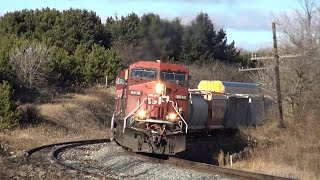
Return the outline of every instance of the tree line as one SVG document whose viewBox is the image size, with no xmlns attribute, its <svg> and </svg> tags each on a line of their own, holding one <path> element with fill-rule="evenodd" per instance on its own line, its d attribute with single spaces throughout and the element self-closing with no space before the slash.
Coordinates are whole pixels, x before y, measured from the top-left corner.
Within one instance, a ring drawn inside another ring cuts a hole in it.
<svg viewBox="0 0 320 180">
<path fill-rule="evenodd" d="M 225 62 L 231 64 L 247 64 L 247 58 L 242 56 L 235 46 L 235 42 L 228 43 L 226 31 L 216 27 L 206 13 L 199 13 L 196 18 L 187 25 L 183 25 L 178 17 L 172 20 L 162 19 L 159 15 L 151 13 L 145 14 L 140 17 L 134 13 L 119 17 L 117 16 L 107 18 L 106 22 L 102 22 L 95 12 L 86 10 L 74 9 L 59 11 L 55 9 L 46 8 L 39 10 L 25 10 L 9 12 L 0 17 L 0 84 L 2 81 L 1 97 L 14 96 L 7 91 L 14 91 L 16 96 L 24 101 L 32 101 L 33 96 L 53 94 L 56 89 L 62 89 L 79 84 L 94 84 L 102 81 L 106 76 L 112 81 L 120 70 L 132 62 L 140 59 L 149 60 L 160 59 L 177 63 L 192 64 L 209 63 L 215 61 Z M 14 112 L 15 103 L 7 102 L 8 108 L 1 107 L 0 117 L 4 118 L 6 109 L 10 109 Z"/>
</svg>

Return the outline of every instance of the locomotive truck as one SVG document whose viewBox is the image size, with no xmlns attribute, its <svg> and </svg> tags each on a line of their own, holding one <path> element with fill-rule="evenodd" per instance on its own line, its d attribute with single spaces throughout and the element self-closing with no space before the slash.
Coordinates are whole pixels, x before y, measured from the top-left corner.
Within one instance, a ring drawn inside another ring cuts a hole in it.
<svg viewBox="0 0 320 180">
<path fill-rule="evenodd" d="M 197 89 L 188 89 L 189 74 L 189 70 L 181 65 L 161 62 L 159 59 L 155 61 L 139 61 L 129 65 L 128 69 L 121 71 L 116 78 L 115 107 L 111 122 L 112 137 L 116 142 L 122 146 L 130 149 L 135 152 L 141 152 L 159 154 L 172 155 L 185 150 L 187 134 L 209 132 L 214 129 L 221 128 L 236 128 L 260 123 L 261 115 L 265 114 L 261 111 L 266 104 L 258 94 L 258 87 L 254 84 L 217 81 L 201 81 Z"/>
</svg>

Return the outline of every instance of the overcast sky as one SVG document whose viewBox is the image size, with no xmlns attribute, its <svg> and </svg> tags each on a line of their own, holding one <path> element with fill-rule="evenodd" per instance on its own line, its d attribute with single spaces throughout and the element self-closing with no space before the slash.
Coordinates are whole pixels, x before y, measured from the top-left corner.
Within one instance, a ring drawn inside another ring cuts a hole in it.
<svg viewBox="0 0 320 180">
<path fill-rule="evenodd" d="M 104 23 L 107 16 L 122 15 L 126 15 L 133 12 L 139 15 L 150 12 L 159 14 L 161 18 L 171 19 L 177 17 L 181 19 L 184 24 L 189 23 L 199 12 L 203 12 L 207 13 L 216 26 L 226 29 L 227 33 L 228 42 L 235 41 L 237 47 L 253 50 L 272 45 L 271 23 L 274 15 L 281 13 L 290 11 L 299 8 L 299 4 L 297 0 L 170 0 L 84 0 L 10 0 L 10 1 L 0 1 L 0 15 L 16 10 L 29 9 L 40 9 L 46 7 L 54 8 L 61 10 L 72 8 L 88 9 L 96 12 L 101 18 Z"/>
</svg>

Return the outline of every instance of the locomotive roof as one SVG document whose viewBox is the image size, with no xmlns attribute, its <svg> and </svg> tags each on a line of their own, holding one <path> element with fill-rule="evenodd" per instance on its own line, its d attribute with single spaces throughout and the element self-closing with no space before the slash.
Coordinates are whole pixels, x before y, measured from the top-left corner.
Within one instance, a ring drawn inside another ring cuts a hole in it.
<svg viewBox="0 0 320 180">
<path fill-rule="evenodd" d="M 131 64 L 130 67 L 131 68 L 139 67 L 146 68 L 154 68 L 162 70 L 166 70 L 177 71 L 189 72 L 189 70 L 183 66 L 178 64 L 168 63 L 159 62 L 155 61 L 150 61 L 142 60 Z"/>
</svg>

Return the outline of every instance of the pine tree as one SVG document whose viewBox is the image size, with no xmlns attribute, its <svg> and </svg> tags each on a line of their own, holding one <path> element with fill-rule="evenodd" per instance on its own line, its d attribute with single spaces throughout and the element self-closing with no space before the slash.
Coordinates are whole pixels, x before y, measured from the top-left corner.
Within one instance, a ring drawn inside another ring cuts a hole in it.
<svg viewBox="0 0 320 180">
<path fill-rule="evenodd" d="M 7 81 L 3 81 L 2 85 L 1 83 L 0 86 L 0 130 L 12 127 L 18 123 L 19 121 L 19 112 L 17 102 L 15 102 L 12 98 L 12 93 L 11 86 L 10 86 Z"/>
</svg>

